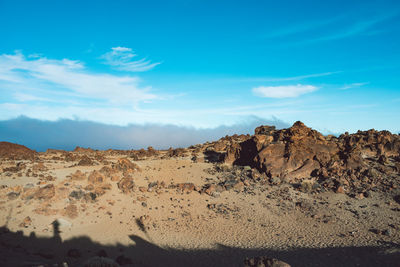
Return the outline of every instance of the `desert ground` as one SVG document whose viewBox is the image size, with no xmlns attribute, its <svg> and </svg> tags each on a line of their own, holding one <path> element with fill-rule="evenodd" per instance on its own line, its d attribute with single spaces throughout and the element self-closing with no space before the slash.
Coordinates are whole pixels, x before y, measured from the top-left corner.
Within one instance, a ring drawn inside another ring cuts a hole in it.
<svg viewBox="0 0 400 267">
<path fill-rule="evenodd" d="M 224 137 L 219 140 L 180 149 L 158 150 L 151 148 L 139 150 L 111 150 L 102 151 L 77 147 L 73 152 L 50 149 L 45 152 L 36 152 L 20 145 L 3 142 L 0 147 L 0 266 L 88 266 L 90 259 L 109 259 L 116 266 L 245 266 L 256 266 L 254 261 L 244 262 L 246 258 L 262 256 L 278 259 L 292 266 L 400 266 L 400 137 L 387 132 L 370 131 L 344 135 L 340 137 L 324 136 L 300 123 L 296 123 L 291 128 L 279 130 L 266 126 L 257 128 L 254 135 Z"/>
</svg>

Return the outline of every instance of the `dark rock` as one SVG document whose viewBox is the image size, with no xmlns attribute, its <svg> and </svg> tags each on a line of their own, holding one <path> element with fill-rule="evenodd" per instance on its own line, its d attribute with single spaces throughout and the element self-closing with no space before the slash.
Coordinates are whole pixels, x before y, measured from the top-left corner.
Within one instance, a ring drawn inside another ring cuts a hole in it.
<svg viewBox="0 0 400 267">
<path fill-rule="evenodd" d="M 11 192 L 7 194 L 8 200 L 14 200 L 18 198 L 20 194 L 20 193 L 15 192 Z"/>
<path fill-rule="evenodd" d="M 68 249 L 67 255 L 68 257 L 75 258 L 80 258 L 82 256 L 80 251 L 77 249 L 70 249 L 69 251 Z"/>
<path fill-rule="evenodd" d="M 76 190 L 72 191 L 69 195 L 70 198 L 74 198 L 78 200 L 82 199 L 85 195 L 85 192 L 81 190 Z"/>
<path fill-rule="evenodd" d="M 122 266 L 125 265 L 131 264 L 133 263 L 131 259 L 123 255 L 121 255 L 116 258 L 116 262 Z"/>
<path fill-rule="evenodd" d="M 108 257 L 108 256 L 105 250 L 103 249 L 97 252 L 97 256 L 102 257 Z"/>
<path fill-rule="evenodd" d="M 290 267 L 290 265 L 284 262 L 277 259 L 267 257 L 265 256 L 261 256 L 263 257 L 247 258 L 244 261 L 244 266 L 247 267 Z"/>
<path fill-rule="evenodd" d="M 392 235 L 392 231 L 390 229 L 386 229 L 382 231 L 382 234 L 386 236 L 391 236 Z"/>
<path fill-rule="evenodd" d="M 92 192 L 89 192 L 84 195 L 84 200 L 88 202 L 95 201 L 97 197 L 97 195 L 96 194 Z"/>
</svg>

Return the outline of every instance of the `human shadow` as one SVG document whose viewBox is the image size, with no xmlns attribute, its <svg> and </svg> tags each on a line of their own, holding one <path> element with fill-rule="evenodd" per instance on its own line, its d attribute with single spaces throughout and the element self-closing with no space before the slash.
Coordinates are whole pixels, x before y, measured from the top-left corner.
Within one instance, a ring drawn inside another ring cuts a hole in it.
<svg viewBox="0 0 400 267">
<path fill-rule="evenodd" d="M 54 237 L 39 237 L 33 232 L 26 237 L 22 231 L 12 232 L 6 227 L 0 227 L 0 266 L 8 267 L 23 266 L 62 266 L 64 262 L 71 266 L 83 266 L 88 259 L 96 256 L 107 257 L 116 261 L 122 266 L 243 266 L 243 262 L 246 257 L 265 256 L 277 258 L 286 262 L 293 266 L 383 266 L 400 266 L 400 245 L 394 242 L 390 243 L 382 242 L 379 246 L 311 248 L 289 248 L 284 250 L 272 249 L 248 249 L 225 246 L 217 243 L 214 249 L 203 249 L 189 250 L 158 246 L 136 235 L 130 235 L 129 239 L 133 242 L 129 245 L 123 245 L 119 243 L 114 245 L 107 245 L 99 243 L 86 236 L 78 237 L 62 241 L 59 234 L 59 225 L 53 223 Z"/>
</svg>

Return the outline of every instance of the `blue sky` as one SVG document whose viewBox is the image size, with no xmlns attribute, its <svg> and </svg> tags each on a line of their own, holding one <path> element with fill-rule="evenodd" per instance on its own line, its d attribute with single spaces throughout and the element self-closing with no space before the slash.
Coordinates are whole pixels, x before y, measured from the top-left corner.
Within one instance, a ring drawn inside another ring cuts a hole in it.
<svg viewBox="0 0 400 267">
<path fill-rule="evenodd" d="M 244 124 L 255 118 L 269 120 L 276 118 L 290 124 L 298 120 L 325 133 L 351 132 L 373 128 L 399 132 L 400 97 L 400 1 L 392 1 L 146 1 L 15 1 L 0 0 L 0 120 L 7 121 L 21 116 L 48 121 L 67 119 L 122 126 L 133 124 L 173 125 L 200 128 L 214 128 L 219 126 Z"/>
</svg>

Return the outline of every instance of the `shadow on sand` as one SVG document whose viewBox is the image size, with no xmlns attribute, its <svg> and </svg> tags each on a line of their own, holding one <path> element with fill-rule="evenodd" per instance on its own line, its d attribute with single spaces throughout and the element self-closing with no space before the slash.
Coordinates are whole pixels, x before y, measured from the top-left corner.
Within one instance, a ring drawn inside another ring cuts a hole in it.
<svg viewBox="0 0 400 267">
<path fill-rule="evenodd" d="M 12 232 L 6 227 L 0 227 L 0 266 L 36 266 L 40 265 L 51 266 L 65 262 L 70 266 L 81 266 L 88 259 L 94 256 L 106 256 L 118 261 L 121 265 L 125 266 L 243 266 L 243 258 L 263 255 L 280 259 L 294 266 L 400 266 L 400 245 L 392 243 L 383 243 L 378 247 L 342 247 L 314 249 L 310 248 L 294 248 L 283 251 L 266 249 L 246 249 L 230 247 L 218 244 L 215 250 L 182 250 L 160 247 L 149 242 L 138 236 L 132 235 L 128 237 L 132 240 L 132 245 L 126 246 L 118 244 L 114 246 L 104 245 L 94 242 L 88 237 L 84 236 L 63 241 L 60 236 L 59 225 L 56 221 L 53 225 L 54 236 L 50 238 L 37 237 L 33 231 L 29 236 L 24 236 L 22 231 Z"/>
</svg>

